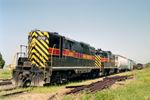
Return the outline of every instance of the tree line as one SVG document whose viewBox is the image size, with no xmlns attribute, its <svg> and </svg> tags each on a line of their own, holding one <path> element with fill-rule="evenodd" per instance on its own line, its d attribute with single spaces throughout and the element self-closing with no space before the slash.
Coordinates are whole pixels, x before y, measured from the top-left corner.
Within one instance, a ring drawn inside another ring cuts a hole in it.
<svg viewBox="0 0 150 100">
<path fill-rule="evenodd" d="M 0 68 L 3 68 L 5 64 L 5 60 L 3 58 L 1 52 L 0 55 Z"/>
</svg>

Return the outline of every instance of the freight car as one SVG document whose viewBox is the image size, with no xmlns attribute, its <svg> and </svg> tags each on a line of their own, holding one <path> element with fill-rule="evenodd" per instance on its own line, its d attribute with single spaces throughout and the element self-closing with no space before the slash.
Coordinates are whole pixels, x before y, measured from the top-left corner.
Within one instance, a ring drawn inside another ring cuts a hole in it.
<svg viewBox="0 0 150 100">
<path fill-rule="evenodd" d="M 122 71 L 133 70 L 133 69 L 136 64 L 136 62 L 123 56 L 119 55 L 115 55 L 115 63 L 117 67 L 118 71 Z"/>
<path fill-rule="evenodd" d="M 144 65 L 140 63 L 139 63 L 135 65 L 134 65 L 133 69 L 137 69 L 140 70 L 144 68 Z"/>
<path fill-rule="evenodd" d="M 134 66 L 138 65 L 136 63 L 136 62 L 130 59 L 128 59 L 128 68 L 126 68 L 130 71 L 134 69 Z"/>
<path fill-rule="evenodd" d="M 54 83 L 63 83 L 67 82 L 70 78 L 78 76 L 85 75 L 92 77 L 96 77 L 98 76 L 100 71 L 101 71 L 101 58 L 98 54 L 97 56 L 95 48 L 85 43 L 76 41 L 60 35 L 59 34 L 55 32 L 51 32 L 36 30 L 29 32 L 28 39 L 28 46 L 27 50 L 28 52 L 27 56 L 19 56 L 16 68 L 13 71 L 13 80 L 16 85 L 21 86 L 43 86 L 44 84 L 56 82 Z M 20 54 L 24 53 L 21 50 Z"/>
</svg>

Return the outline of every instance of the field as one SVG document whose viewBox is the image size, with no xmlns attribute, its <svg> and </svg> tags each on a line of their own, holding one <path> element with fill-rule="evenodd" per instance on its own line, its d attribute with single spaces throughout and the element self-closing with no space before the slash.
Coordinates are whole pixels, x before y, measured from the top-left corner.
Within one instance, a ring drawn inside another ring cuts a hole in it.
<svg viewBox="0 0 150 100">
<path fill-rule="evenodd" d="M 32 100 L 36 99 L 37 100 L 41 100 L 39 99 L 45 100 L 49 99 L 51 97 L 56 96 L 52 99 L 61 100 L 59 99 L 66 100 L 150 100 L 150 68 L 146 68 L 142 70 L 136 70 L 131 72 L 127 72 L 119 74 L 120 75 L 134 75 L 134 79 L 131 79 L 123 82 L 120 85 L 116 84 L 109 88 L 102 91 L 100 91 L 94 94 L 89 94 L 85 91 L 83 91 L 77 94 L 65 95 L 63 94 L 67 91 L 70 91 L 66 89 L 65 90 L 65 86 L 78 85 L 83 85 L 92 83 L 102 79 L 103 78 L 100 78 L 92 80 L 84 80 L 73 82 L 63 85 L 57 85 L 45 87 L 32 87 L 24 89 L 16 89 L 12 91 L 25 91 L 24 93 L 8 96 L 3 97 L 3 95 L 8 93 L 10 91 L 4 92 L 6 91 L 1 91 L 0 93 L 0 97 L 1 99 L 12 100 L 19 99 L 28 100 L 28 99 Z M 0 78 L 11 78 L 11 76 L 10 71 L 6 71 L 6 70 L 4 71 L 0 71 Z M 56 95 L 57 93 L 57 97 Z"/>
<path fill-rule="evenodd" d="M 0 79 L 6 79 L 11 78 L 11 70 L 4 70 L 0 69 Z"/>
<path fill-rule="evenodd" d="M 75 95 L 64 96 L 63 100 L 74 100 L 75 97 L 76 99 L 77 100 L 150 100 L 150 68 L 145 68 L 147 69 L 132 71 L 134 72 L 128 72 L 134 74 L 135 79 L 130 82 L 127 84 L 123 86 L 120 86 L 114 89 L 112 88 L 97 92 L 98 93 L 92 94 L 86 94 L 86 92 L 82 93 L 79 94 L 74 96 Z"/>
</svg>

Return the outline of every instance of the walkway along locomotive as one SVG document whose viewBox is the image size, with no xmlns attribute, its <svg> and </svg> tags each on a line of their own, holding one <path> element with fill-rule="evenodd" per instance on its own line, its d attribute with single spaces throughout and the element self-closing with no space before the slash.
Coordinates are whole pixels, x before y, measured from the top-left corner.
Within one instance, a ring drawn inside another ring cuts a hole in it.
<svg viewBox="0 0 150 100">
<path fill-rule="evenodd" d="M 43 86 L 44 84 L 51 83 L 64 83 L 68 81 L 72 78 L 78 76 L 90 77 L 93 78 L 99 76 L 99 73 L 104 74 L 109 74 L 111 70 L 116 71 L 117 71 L 118 67 L 116 66 L 115 65 L 115 56 L 109 51 L 103 51 L 99 49 L 97 50 L 93 47 L 88 44 L 85 43 L 72 40 L 64 36 L 62 36 L 55 32 L 51 32 L 36 30 L 29 32 L 28 37 L 28 43 L 27 52 L 28 52 L 27 56 L 19 56 L 17 61 L 17 65 L 12 74 L 13 74 L 13 80 L 16 85 L 25 87 L 30 86 Z M 25 54 L 26 52 L 25 53 L 21 51 L 17 54 Z"/>
</svg>

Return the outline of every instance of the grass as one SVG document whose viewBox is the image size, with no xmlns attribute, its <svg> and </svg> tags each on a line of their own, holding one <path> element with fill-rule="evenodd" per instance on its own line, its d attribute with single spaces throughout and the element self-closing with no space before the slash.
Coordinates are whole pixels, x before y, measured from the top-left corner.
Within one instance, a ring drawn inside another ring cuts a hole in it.
<svg viewBox="0 0 150 100">
<path fill-rule="evenodd" d="M 12 77 L 11 72 L 11 70 L 6 70 L 2 69 L 4 70 L 0 70 L 0 79 L 8 79 Z"/>
<path fill-rule="evenodd" d="M 146 68 L 142 70 L 131 71 L 133 72 L 127 72 L 127 74 L 134 74 L 135 76 L 135 80 L 133 80 L 129 83 L 124 86 L 116 88 L 117 89 L 112 89 L 112 88 L 97 92 L 98 93 L 92 94 L 88 94 L 85 92 L 80 93 L 76 95 L 71 95 L 65 96 L 64 95 L 63 100 L 150 100 L 150 68 Z"/>
</svg>

